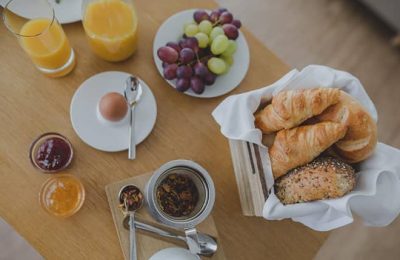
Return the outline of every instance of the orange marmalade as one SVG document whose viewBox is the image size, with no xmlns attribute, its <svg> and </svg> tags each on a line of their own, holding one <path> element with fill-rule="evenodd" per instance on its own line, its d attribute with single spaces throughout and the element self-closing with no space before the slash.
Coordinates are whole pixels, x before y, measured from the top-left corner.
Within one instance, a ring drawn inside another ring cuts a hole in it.
<svg viewBox="0 0 400 260">
<path fill-rule="evenodd" d="M 44 209 L 50 213 L 56 216 L 61 217 L 66 217 L 70 216 L 74 214 L 79 210 L 83 203 L 85 194 L 84 188 L 81 182 L 75 177 L 71 175 L 60 175 L 51 178 L 46 181 L 43 185 L 40 194 L 40 202 Z"/>
</svg>

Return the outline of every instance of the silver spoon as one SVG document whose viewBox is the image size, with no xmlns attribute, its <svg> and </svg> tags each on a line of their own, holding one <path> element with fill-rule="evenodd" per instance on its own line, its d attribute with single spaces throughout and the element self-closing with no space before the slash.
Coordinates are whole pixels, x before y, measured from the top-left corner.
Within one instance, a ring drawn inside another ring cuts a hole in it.
<svg viewBox="0 0 400 260">
<path fill-rule="evenodd" d="M 139 188 L 134 185 L 127 185 L 122 187 L 118 195 L 120 203 L 123 204 L 123 210 L 129 215 L 130 245 L 130 260 L 137 260 L 136 240 L 135 227 L 134 222 L 135 224 L 134 215 L 135 211 L 141 208 L 143 204 L 143 195 Z"/>
<path fill-rule="evenodd" d="M 199 250 L 198 254 L 206 256 L 211 256 L 216 252 L 218 247 L 217 243 L 214 238 L 206 234 L 202 233 L 197 233 L 199 245 L 198 244 Z M 144 223 L 136 220 L 135 223 L 136 228 L 145 231 L 161 236 L 174 239 L 184 241 L 189 247 L 188 242 L 189 242 L 186 237 L 166 231 L 162 229 L 149 224 Z M 125 229 L 130 229 L 129 218 L 127 217 L 123 220 L 123 225 Z"/>
<path fill-rule="evenodd" d="M 136 143 L 134 130 L 135 116 L 135 109 L 136 105 L 140 98 L 142 94 L 142 87 L 141 87 L 139 79 L 135 76 L 129 76 L 126 81 L 126 87 L 124 93 L 125 98 L 127 101 L 129 105 L 130 109 L 130 115 L 129 138 L 129 143 L 128 158 L 132 160 L 135 159 L 136 155 Z"/>
</svg>

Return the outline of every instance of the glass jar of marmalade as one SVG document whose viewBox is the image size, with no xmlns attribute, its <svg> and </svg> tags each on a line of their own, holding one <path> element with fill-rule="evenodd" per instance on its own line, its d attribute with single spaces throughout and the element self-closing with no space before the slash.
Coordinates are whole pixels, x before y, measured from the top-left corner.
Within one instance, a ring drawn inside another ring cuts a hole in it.
<svg viewBox="0 0 400 260">
<path fill-rule="evenodd" d="M 48 179 L 43 185 L 40 192 L 39 197 L 41 206 L 49 213 L 55 216 L 60 217 L 68 217 L 74 215 L 82 207 L 85 197 L 85 191 L 83 186 L 79 179 L 71 175 L 67 174 L 63 174 L 61 175 L 57 175 Z"/>
</svg>

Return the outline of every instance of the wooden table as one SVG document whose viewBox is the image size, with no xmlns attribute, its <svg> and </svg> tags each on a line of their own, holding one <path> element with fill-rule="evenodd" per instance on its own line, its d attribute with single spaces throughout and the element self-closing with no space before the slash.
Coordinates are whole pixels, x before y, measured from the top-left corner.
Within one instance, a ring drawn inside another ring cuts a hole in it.
<svg viewBox="0 0 400 260">
<path fill-rule="evenodd" d="M 220 133 L 217 125 L 209 114 L 227 96 L 211 99 L 198 99 L 176 92 L 160 77 L 153 63 L 152 42 L 157 29 L 166 18 L 181 10 L 198 7 L 213 8 L 217 5 L 212 1 L 189 1 L 137 0 L 137 5 L 140 21 L 140 40 L 138 52 L 128 61 L 114 64 L 99 60 L 89 49 L 81 23 L 67 24 L 64 28 L 77 55 L 78 65 L 72 74 L 60 79 L 48 79 L 36 70 L 11 33 L 1 23 L 0 31 L 0 215 L 35 247 L 46 259 L 121 259 L 122 255 L 108 206 L 104 188 L 106 184 L 155 169 L 167 161 L 180 158 L 195 160 L 209 170 L 215 182 L 217 190 L 217 201 L 213 212 L 221 239 L 221 243 L 228 259 L 311 259 L 328 234 L 315 232 L 299 224 L 288 221 L 267 221 L 263 219 L 242 216 L 227 140 Z M 97 73 L 110 70 L 132 72 L 143 78 L 150 86 L 157 100 L 158 116 L 155 128 L 149 137 L 138 148 L 136 161 L 127 161 L 127 153 L 105 153 L 92 149 L 81 141 L 71 127 L 69 116 L 69 105 L 75 90 L 85 79 Z M 49 176 L 34 170 L 28 159 L 28 149 L 33 139 L 42 133 L 49 131 L 61 132 L 70 139 L 75 149 L 76 156 L 71 167 L 66 171 L 81 178 L 87 190 L 86 202 L 80 212 L 73 217 L 63 220 L 50 216 L 42 210 L 38 202 L 38 193 L 41 185 Z M 243 29 L 250 47 L 251 61 L 249 72 L 240 86 L 230 94 L 240 93 L 272 83 L 290 69 L 245 29 Z"/>
</svg>

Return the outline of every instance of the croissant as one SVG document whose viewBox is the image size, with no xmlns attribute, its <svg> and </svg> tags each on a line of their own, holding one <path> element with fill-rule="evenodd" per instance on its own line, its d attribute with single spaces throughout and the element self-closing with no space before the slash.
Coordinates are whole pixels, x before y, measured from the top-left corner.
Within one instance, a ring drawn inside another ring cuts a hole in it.
<svg viewBox="0 0 400 260">
<path fill-rule="evenodd" d="M 285 174 L 290 170 L 310 162 L 333 144 L 345 136 L 347 129 L 345 125 L 339 123 L 329 122 L 323 122 L 312 125 L 306 125 L 287 130 L 282 130 L 278 132 L 273 143 L 269 151 L 270 160 L 273 174 L 275 179 Z"/>
<path fill-rule="evenodd" d="M 299 125 L 307 119 L 319 114 L 325 110 L 328 107 L 338 102 L 340 94 L 340 90 L 335 88 L 314 88 L 312 89 L 307 89 L 283 91 L 274 96 L 271 103 L 262 110 L 256 113 L 255 118 L 255 124 L 263 133 L 267 134 L 278 131 L 282 129 L 289 129 Z"/>
<path fill-rule="evenodd" d="M 363 108 L 361 104 L 345 92 L 341 91 L 339 102 L 325 110 L 322 114 L 319 115 L 315 118 L 320 121 L 328 121 L 340 123 L 347 126 L 348 130 L 343 139 L 333 145 L 333 152 L 349 163 L 354 163 L 362 161 L 371 155 L 374 150 L 377 143 L 377 126 L 376 124 L 368 112 Z"/>
</svg>

